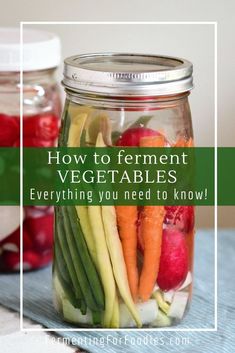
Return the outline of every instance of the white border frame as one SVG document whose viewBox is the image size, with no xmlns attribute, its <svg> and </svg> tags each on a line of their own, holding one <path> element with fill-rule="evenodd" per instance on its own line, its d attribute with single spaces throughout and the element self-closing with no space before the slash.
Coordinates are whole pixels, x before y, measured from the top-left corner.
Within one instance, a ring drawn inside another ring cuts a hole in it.
<svg viewBox="0 0 235 353">
<path fill-rule="evenodd" d="M 217 210 L 217 134 L 217 67 L 218 63 L 217 58 L 217 40 L 218 36 L 217 31 L 218 24 L 217 21 L 188 21 L 184 22 L 178 21 L 163 22 L 153 21 L 122 21 L 66 21 L 21 21 L 20 24 L 20 118 L 22 123 L 23 115 L 23 26 L 26 25 L 112 25 L 165 25 L 213 25 L 214 29 L 214 105 L 215 103 L 214 112 L 214 143 L 215 151 L 214 156 L 215 160 L 214 173 L 215 182 L 214 189 L 215 198 L 214 211 L 214 229 L 215 233 L 214 254 L 214 272 L 215 276 L 214 283 L 215 288 L 214 297 L 214 327 L 210 328 L 143 328 L 139 329 L 135 328 L 126 329 L 120 328 L 121 329 L 72 328 L 65 329 L 61 328 L 56 328 L 52 329 L 48 328 L 24 328 L 23 323 L 23 226 L 23 175 L 22 171 L 23 163 L 23 148 L 22 144 L 23 140 L 23 123 L 20 124 L 20 195 L 20 218 L 21 222 L 20 233 L 20 331 L 25 332 L 38 331 L 42 332 L 46 331 L 57 332 L 62 331 L 66 332 L 70 331 L 74 332 L 79 331 L 85 331 L 89 332 L 96 331 L 148 331 L 155 331 L 198 332 L 217 332 L 218 328 L 218 280 L 217 276 L 218 272 L 217 251 L 217 247 L 218 239 L 217 235 L 218 231 Z"/>
</svg>

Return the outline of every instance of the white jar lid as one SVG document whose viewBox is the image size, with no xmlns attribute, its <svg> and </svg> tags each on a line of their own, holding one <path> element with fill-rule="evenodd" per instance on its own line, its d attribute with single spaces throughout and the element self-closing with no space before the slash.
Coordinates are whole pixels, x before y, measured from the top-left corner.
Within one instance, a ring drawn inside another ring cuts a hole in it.
<svg viewBox="0 0 235 353">
<path fill-rule="evenodd" d="M 23 29 L 23 71 L 32 71 L 53 68 L 59 65 L 61 57 L 61 46 L 59 37 L 52 33 L 44 31 L 32 29 Z M 8 72 L 6 71 L 16 72 L 20 71 L 20 30 L 17 28 L 0 28 L 0 71 Z"/>
</svg>

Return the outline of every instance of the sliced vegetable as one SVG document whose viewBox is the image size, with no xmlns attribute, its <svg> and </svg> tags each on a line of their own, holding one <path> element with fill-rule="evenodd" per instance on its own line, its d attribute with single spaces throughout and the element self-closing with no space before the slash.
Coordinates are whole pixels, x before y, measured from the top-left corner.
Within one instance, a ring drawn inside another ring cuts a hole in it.
<svg viewBox="0 0 235 353">
<path fill-rule="evenodd" d="M 179 291 L 184 289 L 192 283 L 192 275 L 190 271 L 189 271 L 185 280 L 178 290 L 179 290 Z"/>
<path fill-rule="evenodd" d="M 168 290 L 170 291 L 163 292 L 163 298 L 165 302 L 172 303 L 172 302 L 175 292 L 174 290 Z"/>
<path fill-rule="evenodd" d="M 188 302 L 189 294 L 188 292 L 178 291 L 177 291 L 174 296 L 172 303 L 170 306 L 168 313 L 168 316 L 173 318 L 180 319 L 178 320 L 182 319 L 185 312 L 186 307 Z"/>
<path fill-rule="evenodd" d="M 156 300 L 152 299 L 149 300 L 143 303 L 137 303 L 136 306 L 138 312 L 142 323 L 144 325 L 148 325 L 152 323 L 157 318 L 159 310 L 158 307 Z M 120 327 L 124 328 L 135 327 L 136 325 L 128 309 L 124 303 L 120 303 Z"/>
</svg>

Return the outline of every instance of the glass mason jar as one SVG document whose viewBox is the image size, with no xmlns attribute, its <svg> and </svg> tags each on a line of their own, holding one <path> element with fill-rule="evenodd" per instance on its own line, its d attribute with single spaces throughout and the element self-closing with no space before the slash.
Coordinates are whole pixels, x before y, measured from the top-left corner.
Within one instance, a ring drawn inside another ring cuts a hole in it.
<svg viewBox="0 0 235 353">
<path fill-rule="evenodd" d="M 55 307 L 64 320 L 82 327 L 122 328 L 137 327 L 158 327 L 171 326 L 179 323 L 187 311 L 191 299 L 192 285 L 194 229 L 194 208 L 190 206 L 91 206 L 62 206 L 56 208 L 56 214 L 53 280 Z M 101 135 L 103 146 L 188 147 L 193 147 L 193 132 L 188 98 L 192 85 L 192 64 L 185 60 L 176 58 L 131 54 L 111 54 L 77 55 L 65 60 L 64 84 L 67 97 L 64 110 L 61 134 L 59 138 L 60 146 L 76 147 L 83 146 L 99 146 L 97 137 Z"/>
<path fill-rule="evenodd" d="M 55 72 L 60 60 L 60 43 L 57 37 L 50 33 L 24 29 L 24 40 L 23 83 L 23 147 L 47 147 L 56 145 L 58 137 L 61 108 L 59 87 L 55 78 Z M 19 30 L 12 28 L 1 28 L 0 34 L 0 147 L 20 147 L 20 75 L 19 70 L 20 62 Z M 52 259 L 53 237 L 53 228 L 54 216 L 52 207 L 24 207 L 23 236 L 23 270 L 37 269 L 50 263 Z M 0 206 L 1 227 L 0 232 L 0 271 L 18 271 L 20 266 L 20 213 L 19 206 Z M 47 56 L 43 53 L 47 49 Z"/>
</svg>

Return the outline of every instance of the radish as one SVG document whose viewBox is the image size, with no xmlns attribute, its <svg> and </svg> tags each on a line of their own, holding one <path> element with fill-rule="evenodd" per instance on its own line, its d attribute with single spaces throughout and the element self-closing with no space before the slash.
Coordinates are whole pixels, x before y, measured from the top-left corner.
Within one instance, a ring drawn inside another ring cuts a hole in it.
<svg viewBox="0 0 235 353">
<path fill-rule="evenodd" d="M 7 251 L 6 250 L 10 251 L 19 252 L 20 250 L 20 228 L 19 228 L 9 236 L 5 238 L 1 243 L 0 241 L 0 246 L 3 250 Z M 32 249 L 33 245 L 32 241 L 29 236 L 28 231 L 27 233 L 26 227 L 23 226 L 23 249 L 25 250 L 23 251 Z"/>
<path fill-rule="evenodd" d="M 25 138 L 34 138 L 38 140 L 46 141 L 50 141 L 56 139 L 58 135 L 59 129 L 59 121 L 57 117 L 53 115 L 49 114 L 44 114 L 46 115 L 37 115 L 33 117 L 27 118 L 24 119 L 23 124 L 23 133 Z"/>
<path fill-rule="evenodd" d="M 116 143 L 117 146 L 136 147 L 139 146 L 140 142 L 140 139 L 143 137 L 150 136 L 154 136 L 161 135 L 159 132 L 149 128 L 141 127 L 133 127 L 135 128 L 130 128 L 123 132 L 123 133 Z"/>
<path fill-rule="evenodd" d="M 30 218 L 26 219 L 25 224 L 25 225 L 33 243 L 36 250 L 39 251 L 44 251 L 52 248 L 53 244 L 53 225 L 54 219 L 53 214 L 47 214 L 42 217 L 34 218 Z M 36 212 L 40 212 L 42 211 L 38 211 Z"/>
<path fill-rule="evenodd" d="M 0 134 L 0 146 L 3 147 L 9 147 L 13 146 L 15 141 L 19 139 L 20 129 L 19 121 L 20 120 L 15 117 L 7 116 L 9 115 L 0 114 L 0 127 L 1 125 Z"/>
<path fill-rule="evenodd" d="M 185 238 L 185 235 L 181 232 L 173 228 L 164 229 L 163 233 L 162 242 L 162 248 L 160 262 L 159 271 L 157 279 L 157 283 L 161 290 L 167 291 L 178 288 L 184 281 L 187 275 L 189 266 L 188 261 L 188 257 L 187 246 Z"/>
<path fill-rule="evenodd" d="M 20 253 L 18 253 L 10 251 L 4 251 L 2 255 L 2 262 L 4 265 L 4 269 L 12 271 L 19 271 L 20 267 Z M 29 270 L 34 269 L 39 267 L 40 263 L 41 260 L 39 255 L 33 252 L 29 251 L 25 251 L 23 255 L 23 266 L 24 270 Z"/>
<path fill-rule="evenodd" d="M 165 206 L 166 213 L 164 221 L 165 225 L 172 226 L 185 233 L 187 233 L 193 230 L 194 226 L 194 207 L 192 206 Z"/>
</svg>

